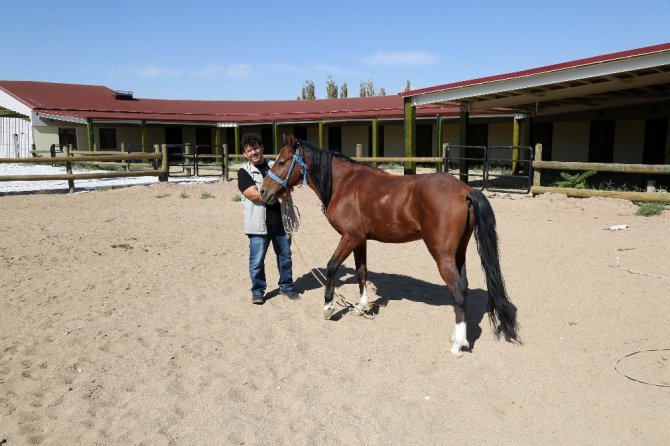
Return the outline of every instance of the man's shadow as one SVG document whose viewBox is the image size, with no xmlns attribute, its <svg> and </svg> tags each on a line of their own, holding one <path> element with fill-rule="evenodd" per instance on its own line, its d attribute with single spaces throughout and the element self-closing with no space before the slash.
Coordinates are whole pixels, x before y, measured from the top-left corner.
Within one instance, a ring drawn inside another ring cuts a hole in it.
<svg viewBox="0 0 670 446">
<path fill-rule="evenodd" d="M 437 306 L 448 305 L 453 306 L 453 299 L 445 284 L 435 284 L 407 276 L 398 274 L 380 273 L 368 271 L 367 281 L 376 287 L 377 301 L 380 305 L 373 305 L 371 312 L 376 315 L 385 307 L 387 302 L 405 299 L 416 302 Z M 466 301 L 467 338 L 472 349 L 482 333 L 481 323 L 487 311 L 488 290 L 469 288 Z M 325 279 L 318 270 L 314 269 L 294 281 L 296 289 L 302 292 L 322 288 Z M 336 278 L 336 289 L 343 284 L 358 284 L 355 269 L 342 266 L 338 271 Z M 344 306 L 330 318 L 336 321 L 351 310 L 351 306 Z M 356 296 L 348 297 L 354 304 L 358 302 L 358 292 Z"/>
</svg>

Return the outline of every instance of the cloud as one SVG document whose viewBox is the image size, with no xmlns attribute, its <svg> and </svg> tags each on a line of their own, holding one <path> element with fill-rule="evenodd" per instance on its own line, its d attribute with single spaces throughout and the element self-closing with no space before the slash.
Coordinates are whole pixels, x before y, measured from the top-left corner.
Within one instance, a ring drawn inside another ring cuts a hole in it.
<svg viewBox="0 0 670 446">
<path fill-rule="evenodd" d="M 195 78 L 218 79 L 224 78 L 237 79 L 250 78 L 254 73 L 251 65 L 245 64 L 237 64 L 226 67 L 217 65 L 208 65 L 200 69 L 187 71 L 181 68 L 155 65 L 137 66 L 126 67 L 109 73 L 112 77 L 130 77 L 154 79 L 181 78 Z"/>
<path fill-rule="evenodd" d="M 368 57 L 361 58 L 362 63 L 369 66 L 402 66 L 425 65 L 430 65 L 437 61 L 438 57 L 436 55 L 424 52 L 388 52 L 380 51 Z"/>
<path fill-rule="evenodd" d="M 253 73 L 252 67 L 247 64 L 236 64 L 238 65 L 233 65 L 229 67 L 225 70 L 225 75 L 230 78 L 240 79 L 242 78 L 246 78 L 250 77 Z"/>
<path fill-rule="evenodd" d="M 150 78 L 159 78 L 182 77 L 184 74 L 182 70 L 177 68 L 164 67 L 160 66 L 145 66 L 141 67 L 130 68 L 125 71 L 129 74 L 134 75 L 139 77 Z"/>
</svg>

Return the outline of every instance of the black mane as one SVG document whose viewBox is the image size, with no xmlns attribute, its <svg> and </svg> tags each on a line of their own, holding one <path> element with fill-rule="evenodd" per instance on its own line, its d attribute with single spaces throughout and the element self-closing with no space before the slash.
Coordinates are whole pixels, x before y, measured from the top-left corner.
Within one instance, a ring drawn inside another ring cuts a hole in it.
<svg viewBox="0 0 670 446">
<path fill-rule="evenodd" d="M 308 171 L 311 178 L 322 199 L 323 209 L 324 213 L 326 212 L 332 197 L 332 159 L 337 158 L 349 163 L 375 169 L 365 164 L 358 162 L 343 154 L 322 149 L 313 146 L 307 142 L 302 140 L 298 140 L 300 146 L 304 152 L 304 157 L 309 159 L 310 163 Z"/>
</svg>

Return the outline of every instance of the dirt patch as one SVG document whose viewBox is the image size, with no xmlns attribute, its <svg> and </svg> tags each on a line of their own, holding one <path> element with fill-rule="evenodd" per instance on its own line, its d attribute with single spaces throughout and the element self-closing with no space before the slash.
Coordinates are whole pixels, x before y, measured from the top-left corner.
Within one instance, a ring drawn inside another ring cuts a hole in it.
<svg viewBox="0 0 670 446">
<path fill-rule="evenodd" d="M 615 370 L 616 361 L 637 350 L 668 348 L 668 324 L 670 212 L 651 218 L 635 216 L 635 205 L 620 200 L 491 194 L 498 222 L 503 270 L 510 297 L 518 307 L 523 347 L 495 341 L 485 312 L 487 292 L 474 242 L 469 247 L 468 339 L 473 348 L 459 360 L 449 353 L 454 310 L 432 259 L 421 242 L 399 245 L 369 244 L 369 281 L 375 295 L 389 301 L 371 321 L 340 308 L 335 322 L 322 320 L 323 291 L 309 270 L 325 266 L 338 241 L 311 190 L 297 190 L 293 196 L 303 220 L 294 242 L 294 278 L 303 300 L 290 302 L 271 288 L 266 305 L 252 306 L 247 271 L 247 246 L 235 182 L 203 185 L 160 184 L 72 195 L 0 196 L 0 278 L 0 440 L 8 444 L 445 444 L 450 442 L 512 444 L 669 444 L 670 389 L 633 382 Z M 646 357 L 650 362 L 624 365 L 644 379 L 667 378 L 669 361 Z M 355 302 L 358 294 L 351 257 L 342 267 L 337 292 Z M 278 281 L 273 257 L 266 261 L 269 285 Z M 623 231 L 607 231 L 609 226 L 627 224 Z"/>
</svg>

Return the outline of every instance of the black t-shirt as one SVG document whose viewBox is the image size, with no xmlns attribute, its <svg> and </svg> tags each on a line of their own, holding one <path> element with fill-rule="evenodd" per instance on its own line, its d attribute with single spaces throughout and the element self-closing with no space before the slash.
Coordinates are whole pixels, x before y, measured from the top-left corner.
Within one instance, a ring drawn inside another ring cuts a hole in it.
<svg viewBox="0 0 670 446">
<path fill-rule="evenodd" d="M 279 202 L 272 205 L 266 205 L 266 224 L 269 226 L 282 225 L 281 212 L 281 208 Z M 256 185 L 250 174 L 245 169 L 240 169 L 238 172 L 238 187 L 241 193 L 250 187 Z M 270 169 L 270 168 L 266 160 L 261 166 L 255 166 L 262 174 L 264 179 Z"/>
</svg>

